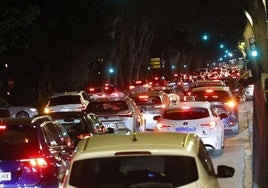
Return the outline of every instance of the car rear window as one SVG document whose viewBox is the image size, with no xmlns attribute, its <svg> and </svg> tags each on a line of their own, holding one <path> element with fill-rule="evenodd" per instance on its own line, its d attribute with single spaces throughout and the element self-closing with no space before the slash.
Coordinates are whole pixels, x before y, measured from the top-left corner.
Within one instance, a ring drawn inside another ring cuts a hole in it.
<svg viewBox="0 0 268 188">
<path fill-rule="evenodd" d="M 142 106 L 151 105 L 157 105 L 161 104 L 161 98 L 158 96 L 151 96 L 142 95 L 135 97 L 131 97 L 135 102 L 138 106 L 144 105 Z"/>
<path fill-rule="evenodd" d="M 126 157 L 119 157 L 99 158 L 74 161 L 71 171 L 69 185 L 76 187 L 132 187 L 143 182 L 149 187 L 147 183 L 152 183 L 152 185 L 159 187 L 178 187 L 196 181 L 198 178 L 198 173 L 195 158 L 186 156 L 130 156 Z"/>
<path fill-rule="evenodd" d="M 185 109 L 181 108 L 173 109 L 166 110 L 163 115 L 164 120 L 165 119 L 176 120 L 182 120 L 199 119 L 209 117 L 209 114 L 208 109 L 204 108 L 195 107 L 193 108 L 189 108 Z"/>
<path fill-rule="evenodd" d="M 110 112 L 115 113 L 119 111 L 123 111 L 128 110 L 128 106 L 125 101 L 107 101 L 103 102 L 93 102 L 89 104 L 88 108 L 90 112 L 99 113 L 106 112 Z"/>
<path fill-rule="evenodd" d="M 219 91 L 213 90 L 215 91 L 208 90 L 204 90 L 206 91 L 192 91 L 192 95 L 194 96 L 196 101 L 207 101 L 212 102 L 216 101 L 223 102 L 227 102 L 231 100 L 231 96 L 227 93 L 229 92 L 223 91 Z"/>
<path fill-rule="evenodd" d="M 1 125 L 0 134 L 0 159 L 14 159 L 24 157 L 29 157 L 30 155 L 34 155 L 37 150 L 38 150 L 38 146 L 39 142 L 38 141 L 36 129 L 32 127 L 26 126 L 25 127 L 22 123 L 17 125 Z"/>
<path fill-rule="evenodd" d="M 69 95 L 67 96 L 62 96 L 50 98 L 49 106 L 50 104 L 50 106 L 54 106 L 68 104 L 79 104 L 81 103 L 80 98 L 80 96 L 79 95 L 75 96 L 77 95 Z"/>
</svg>

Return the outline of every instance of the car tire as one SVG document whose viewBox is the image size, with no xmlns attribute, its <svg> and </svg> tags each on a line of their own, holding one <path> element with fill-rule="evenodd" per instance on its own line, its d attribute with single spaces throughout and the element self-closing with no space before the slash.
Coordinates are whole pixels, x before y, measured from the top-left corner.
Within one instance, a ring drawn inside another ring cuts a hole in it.
<svg viewBox="0 0 268 188">
<path fill-rule="evenodd" d="M 18 118 L 28 118 L 29 116 L 29 114 L 28 113 L 24 111 L 21 111 L 17 113 L 15 117 Z"/>
</svg>

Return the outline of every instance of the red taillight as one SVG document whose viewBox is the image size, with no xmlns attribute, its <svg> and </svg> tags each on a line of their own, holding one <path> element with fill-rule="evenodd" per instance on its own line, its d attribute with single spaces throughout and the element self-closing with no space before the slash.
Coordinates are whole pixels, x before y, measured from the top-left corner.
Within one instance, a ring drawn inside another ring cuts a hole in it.
<svg viewBox="0 0 268 188">
<path fill-rule="evenodd" d="M 156 128 L 158 130 L 162 130 L 164 128 L 171 128 L 175 126 L 172 124 L 167 124 L 157 123 Z"/>
<path fill-rule="evenodd" d="M 155 108 L 166 108 L 166 105 L 162 104 L 161 105 L 157 105 L 153 107 Z"/>
<path fill-rule="evenodd" d="M 183 106 L 182 109 L 185 110 L 189 110 L 191 108 L 188 106 Z"/>
<path fill-rule="evenodd" d="M 83 104 L 83 105 L 75 109 L 79 110 L 77 111 L 84 110 L 86 109 L 86 105 Z"/>
<path fill-rule="evenodd" d="M 148 96 L 146 95 L 141 95 L 137 98 L 144 99 L 148 99 Z"/>
<path fill-rule="evenodd" d="M 130 90 L 135 88 L 135 86 L 131 85 L 129 87 Z"/>
<path fill-rule="evenodd" d="M 0 131 L 1 131 L 6 129 L 6 125 L 0 125 Z"/>
<path fill-rule="evenodd" d="M 89 89 L 90 92 L 94 92 L 95 90 L 95 88 L 89 88 Z"/>
<path fill-rule="evenodd" d="M 43 158 L 32 158 L 28 159 L 22 159 L 19 161 L 25 165 L 27 165 L 33 167 L 46 168 L 48 165 L 45 159 Z"/>
<path fill-rule="evenodd" d="M 215 91 L 211 89 L 208 89 L 204 92 L 209 93 L 213 93 Z"/>
<path fill-rule="evenodd" d="M 202 123 L 198 125 L 201 126 L 207 126 L 211 128 L 211 129 L 216 127 L 217 123 L 215 122 L 205 122 L 207 123 Z"/>
<path fill-rule="evenodd" d="M 143 82 L 141 81 L 135 81 L 136 84 L 141 84 Z"/>
</svg>

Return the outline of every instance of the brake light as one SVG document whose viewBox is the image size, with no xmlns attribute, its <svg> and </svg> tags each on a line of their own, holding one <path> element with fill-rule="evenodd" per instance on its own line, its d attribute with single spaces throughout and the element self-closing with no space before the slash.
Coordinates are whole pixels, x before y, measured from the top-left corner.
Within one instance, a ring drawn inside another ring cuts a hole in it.
<svg viewBox="0 0 268 188">
<path fill-rule="evenodd" d="M 77 111 L 84 110 L 86 109 L 86 105 L 82 104 L 83 105 L 75 109 L 79 110 Z"/>
<path fill-rule="evenodd" d="M 27 165 L 33 167 L 46 168 L 48 165 L 45 159 L 43 158 L 32 158 L 28 159 L 22 159 L 19 161 L 25 165 Z"/>
<path fill-rule="evenodd" d="M 207 126 L 211 128 L 212 129 L 216 127 L 217 123 L 215 122 L 205 122 L 207 123 L 202 123 L 198 125 L 201 126 Z"/>
<path fill-rule="evenodd" d="M 135 88 L 135 86 L 131 85 L 129 87 L 130 90 Z"/>
<path fill-rule="evenodd" d="M 0 125 L 0 131 L 1 131 L 6 129 L 6 125 Z"/>
<path fill-rule="evenodd" d="M 135 81 L 136 84 L 141 84 L 143 82 L 141 81 Z"/>
<path fill-rule="evenodd" d="M 148 96 L 146 95 L 141 95 L 140 94 L 139 99 L 148 99 Z"/>
<path fill-rule="evenodd" d="M 211 89 L 208 89 L 204 92 L 209 93 L 213 93 L 215 91 Z"/>
<path fill-rule="evenodd" d="M 167 124 L 157 123 L 156 128 L 156 129 L 161 131 L 163 128 L 171 128 L 175 126 L 172 124 Z"/>
<path fill-rule="evenodd" d="M 183 106 L 182 109 L 185 110 L 189 110 L 191 108 L 188 106 Z"/>
<path fill-rule="evenodd" d="M 95 88 L 89 88 L 89 89 L 90 92 L 94 92 L 95 90 Z"/>
<path fill-rule="evenodd" d="M 166 108 L 166 105 L 162 104 L 161 105 L 157 105 L 153 107 L 155 108 Z"/>
</svg>

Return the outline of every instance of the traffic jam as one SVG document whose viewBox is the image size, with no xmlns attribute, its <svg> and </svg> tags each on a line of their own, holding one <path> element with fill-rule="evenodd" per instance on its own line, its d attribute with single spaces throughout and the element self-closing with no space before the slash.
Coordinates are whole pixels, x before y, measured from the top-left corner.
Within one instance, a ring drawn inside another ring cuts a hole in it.
<svg viewBox="0 0 268 188">
<path fill-rule="evenodd" d="M 247 78 L 241 77 L 245 71 L 234 66 L 227 69 L 219 68 L 197 70 L 194 74 L 174 74 L 170 76 L 158 76 L 144 80 L 135 80 L 126 88 L 122 88 L 110 83 L 96 86 L 90 85 L 78 91 L 65 91 L 53 94 L 49 99 L 43 111 L 29 117 L 6 117 L 0 119 L 0 187 L 214 187 L 220 187 L 217 178 L 232 177 L 235 169 L 221 164 L 218 169 L 214 170 L 210 157 L 211 155 L 218 156 L 224 152 L 224 139 L 226 134 L 239 134 L 238 115 L 238 105 L 248 100 L 252 100 L 254 87 L 247 82 Z M 183 170 L 175 170 L 184 164 Z"/>
</svg>

